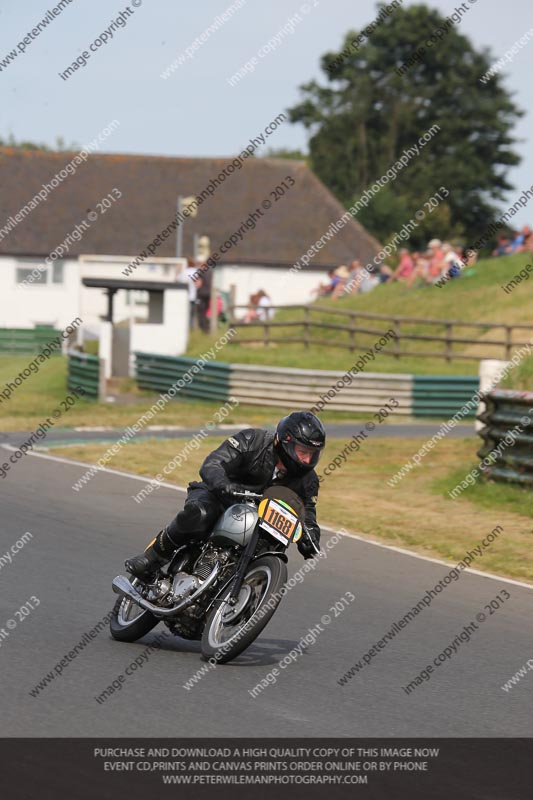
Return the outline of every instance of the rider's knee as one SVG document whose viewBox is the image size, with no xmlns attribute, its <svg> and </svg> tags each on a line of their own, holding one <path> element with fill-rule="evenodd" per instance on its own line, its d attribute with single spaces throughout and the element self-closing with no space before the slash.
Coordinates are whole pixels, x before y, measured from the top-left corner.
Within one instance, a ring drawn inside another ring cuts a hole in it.
<svg viewBox="0 0 533 800">
<path fill-rule="evenodd" d="M 185 533 L 203 533 L 207 529 L 209 516 L 206 504 L 199 501 L 192 501 L 186 503 L 183 509 L 178 514 L 176 519 L 179 530 Z"/>
</svg>

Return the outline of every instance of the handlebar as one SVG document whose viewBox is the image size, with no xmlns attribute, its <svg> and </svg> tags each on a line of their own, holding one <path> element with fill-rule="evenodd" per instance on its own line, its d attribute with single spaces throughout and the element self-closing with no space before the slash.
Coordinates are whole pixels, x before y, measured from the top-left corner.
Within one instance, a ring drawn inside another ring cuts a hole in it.
<svg viewBox="0 0 533 800">
<path fill-rule="evenodd" d="M 246 490 L 244 491 L 232 491 L 231 495 L 235 497 L 241 497 L 245 499 L 254 500 L 260 500 L 263 498 L 263 494 Z M 320 547 L 316 545 L 305 524 L 306 523 L 302 523 L 303 532 L 309 540 L 316 554 L 321 553 Z"/>
</svg>

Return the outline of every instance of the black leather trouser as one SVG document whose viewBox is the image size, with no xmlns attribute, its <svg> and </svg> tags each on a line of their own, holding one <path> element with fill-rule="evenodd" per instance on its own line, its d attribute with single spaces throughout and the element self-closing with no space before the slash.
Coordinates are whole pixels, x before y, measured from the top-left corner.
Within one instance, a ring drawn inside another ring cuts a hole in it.
<svg viewBox="0 0 533 800">
<path fill-rule="evenodd" d="M 216 521 L 224 510 L 224 506 L 216 494 L 210 491 L 204 483 L 193 482 L 189 484 L 187 497 L 184 507 L 166 527 L 165 532 L 175 548 L 192 541 L 204 539 L 211 531 Z"/>
</svg>

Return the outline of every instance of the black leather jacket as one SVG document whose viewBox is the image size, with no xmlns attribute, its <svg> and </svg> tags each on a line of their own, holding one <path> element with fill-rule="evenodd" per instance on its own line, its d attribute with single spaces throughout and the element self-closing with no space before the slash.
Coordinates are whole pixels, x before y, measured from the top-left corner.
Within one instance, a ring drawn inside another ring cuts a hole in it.
<svg viewBox="0 0 533 800">
<path fill-rule="evenodd" d="M 206 457 L 200 469 L 200 475 L 209 490 L 216 492 L 229 483 L 237 483 L 251 491 L 260 492 L 269 486 L 280 485 L 288 487 L 300 497 L 305 506 L 305 525 L 319 540 L 320 530 L 316 518 L 316 505 L 319 487 L 318 477 L 314 469 L 299 476 L 290 476 L 287 472 L 273 479 L 274 468 L 278 461 L 278 456 L 273 447 L 274 434 L 265 430 L 249 428 L 241 431 L 230 437 Z"/>
</svg>

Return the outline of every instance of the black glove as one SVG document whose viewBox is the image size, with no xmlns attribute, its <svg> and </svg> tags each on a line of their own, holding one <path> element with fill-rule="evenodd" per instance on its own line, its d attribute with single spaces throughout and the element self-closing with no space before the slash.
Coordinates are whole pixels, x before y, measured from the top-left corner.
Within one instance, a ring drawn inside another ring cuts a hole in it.
<svg viewBox="0 0 533 800">
<path fill-rule="evenodd" d="M 306 560 L 312 558 L 317 555 L 316 549 L 312 546 L 314 545 L 319 548 L 320 535 L 315 531 L 307 529 L 304 533 L 299 541 L 298 540 L 297 546 L 300 553 Z M 312 545 L 308 538 L 310 538 L 313 543 Z"/>
<path fill-rule="evenodd" d="M 248 491 L 247 487 L 237 483 L 229 482 L 220 485 L 216 487 L 214 491 L 224 499 L 231 499 L 234 492 L 241 492 Z M 237 503 L 241 498 L 234 498 Z"/>
</svg>

